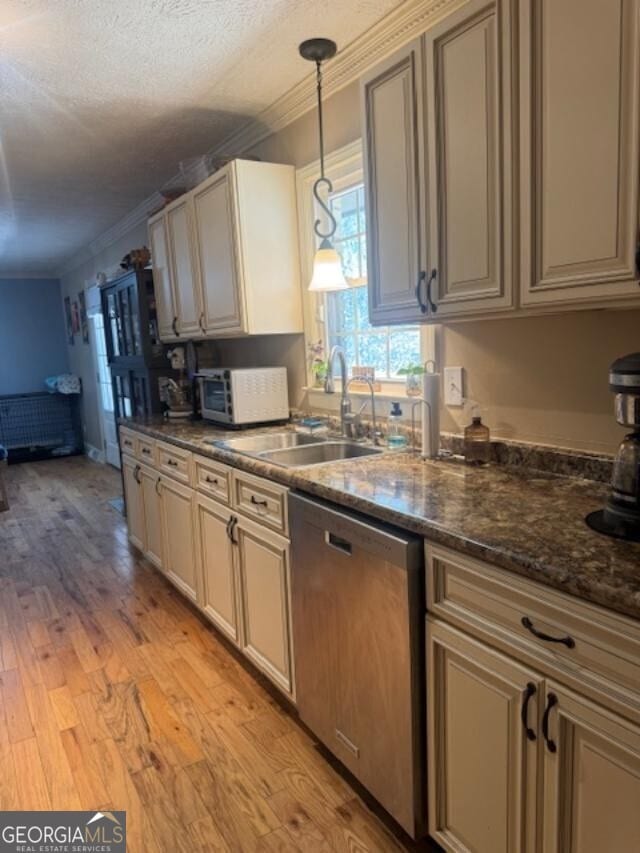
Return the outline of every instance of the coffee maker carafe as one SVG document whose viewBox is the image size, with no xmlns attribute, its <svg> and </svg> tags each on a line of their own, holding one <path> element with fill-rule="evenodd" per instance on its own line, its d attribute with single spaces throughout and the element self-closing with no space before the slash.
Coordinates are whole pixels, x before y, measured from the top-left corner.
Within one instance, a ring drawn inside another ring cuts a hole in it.
<svg viewBox="0 0 640 853">
<path fill-rule="evenodd" d="M 617 422 L 632 429 L 621 442 L 614 462 L 610 494 L 604 509 L 590 514 L 585 521 L 595 530 L 618 538 L 640 542 L 640 353 L 635 353 L 616 360 L 611 366 L 609 376 L 609 387 L 615 394 L 615 411 Z"/>
</svg>

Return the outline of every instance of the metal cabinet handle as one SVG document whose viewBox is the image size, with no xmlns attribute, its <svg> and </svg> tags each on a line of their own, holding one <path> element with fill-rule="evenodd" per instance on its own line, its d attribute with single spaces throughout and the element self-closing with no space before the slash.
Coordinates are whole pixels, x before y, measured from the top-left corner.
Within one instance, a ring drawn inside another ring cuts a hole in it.
<svg viewBox="0 0 640 853">
<path fill-rule="evenodd" d="M 136 465 L 133 471 L 133 476 L 136 482 L 137 482 L 139 486 L 141 482 L 140 477 L 140 465 Z"/>
<path fill-rule="evenodd" d="M 174 316 L 172 323 L 172 329 L 175 336 L 178 337 L 180 336 L 180 333 L 177 327 L 177 323 L 178 317 Z"/>
<path fill-rule="evenodd" d="M 427 300 L 431 313 L 437 313 L 438 309 L 432 298 L 431 293 L 431 287 L 436 278 L 437 272 L 434 267 L 431 271 L 429 278 L 427 282 L 426 291 Z"/>
<path fill-rule="evenodd" d="M 549 752 L 553 753 L 557 753 L 557 746 L 554 740 L 549 737 L 549 718 L 551 711 L 558 703 L 558 698 L 554 693 L 550 692 L 547 698 L 547 704 L 544 713 L 542 723 L 542 732 Z"/>
<path fill-rule="evenodd" d="M 142 448 L 142 453 L 146 455 L 150 455 L 151 451 L 149 448 Z"/>
<path fill-rule="evenodd" d="M 168 465 L 172 467 L 178 467 L 178 463 L 172 459 L 170 458 L 168 459 L 167 460 L 167 465 Z"/>
<path fill-rule="evenodd" d="M 205 482 L 215 485 L 219 485 L 219 482 L 218 478 L 213 478 L 208 475 L 205 478 Z"/>
<path fill-rule="evenodd" d="M 554 637 L 536 629 L 532 621 L 529 617 L 525 616 L 521 618 L 521 624 L 532 634 L 537 638 L 546 642 L 563 644 L 572 650 L 575 646 L 575 641 L 572 637 L 568 635 L 564 637 Z"/>
<path fill-rule="evenodd" d="M 161 484 L 161 479 L 162 478 L 158 477 L 155 486 L 156 493 L 161 496 L 161 488 L 160 490 Z"/>
<path fill-rule="evenodd" d="M 227 524 L 226 528 L 228 537 L 233 545 L 237 545 L 238 541 L 235 539 L 233 534 L 236 526 L 238 524 L 238 520 L 235 516 L 231 516 Z"/>
<path fill-rule="evenodd" d="M 254 496 L 256 495 L 251 495 L 251 503 L 256 506 L 262 506 L 266 508 L 268 504 L 267 500 L 262 499 L 258 499 Z"/>
<path fill-rule="evenodd" d="M 422 284 L 426 279 L 426 271 L 421 270 L 419 274 L 418 281 L 416 287 L 416 298 L 420 308 L 421 313 L 426 314 L 428 310 L 428 304 L 422 300 L 421 289 L 422 291 Z"/>
<path fill-rule="evenodd" d="M 203 311 L 199 317 L 199 325 L 200 329 L 203 334 L 206 333 L 206 329 L 204 325 L 204 320 L 205 316 Z"/>
<path fill-rule="evenodd" d="M 532 741 L 536 741 L 536 733 L 528 724 L 528 710 L 530 701 L 536 693 L 536 685 L 532 682 L 528 682 L 524 691 L 521 709 L 521 720 L 528 740 Z"/>
</svg>

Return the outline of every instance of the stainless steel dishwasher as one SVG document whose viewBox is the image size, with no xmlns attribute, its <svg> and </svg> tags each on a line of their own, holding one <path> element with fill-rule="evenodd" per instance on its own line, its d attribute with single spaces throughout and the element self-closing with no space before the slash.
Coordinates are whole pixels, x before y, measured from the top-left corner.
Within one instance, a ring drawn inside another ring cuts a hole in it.
<svg viewBox="0 0 640 853">
<path fill-rule="evenodd" d="M 302 720 L 328 749 L 349 769 L 407 832 L 416 839 L 425 831 L 424 620 L 425 616 L 423 539 L 295 493 L 290 499 L 292 612 L 298 710 Z"/>
</svg>

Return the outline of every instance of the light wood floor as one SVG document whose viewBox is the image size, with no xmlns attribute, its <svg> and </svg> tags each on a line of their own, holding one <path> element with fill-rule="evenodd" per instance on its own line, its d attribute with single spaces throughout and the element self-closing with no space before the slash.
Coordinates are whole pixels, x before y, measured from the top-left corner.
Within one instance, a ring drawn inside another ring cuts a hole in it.
<svg viewBox="0 0 640 853">
<path fill-rule="evenodd" d="M 79 457 L 12 466 L 7 474 L 11 511 L 0 514 L 0 809 L 126 809 L 129 849 L 135 853 L 197 851 L 385 851 L 419 849 L 398 841 L 324 759 L 308 736 L 270 694 L 257 683 L 196 611 L 148 564 L 127 545 L 125 520 L 106 503 L 121 492 L 118 473 Z"/>
</svg>

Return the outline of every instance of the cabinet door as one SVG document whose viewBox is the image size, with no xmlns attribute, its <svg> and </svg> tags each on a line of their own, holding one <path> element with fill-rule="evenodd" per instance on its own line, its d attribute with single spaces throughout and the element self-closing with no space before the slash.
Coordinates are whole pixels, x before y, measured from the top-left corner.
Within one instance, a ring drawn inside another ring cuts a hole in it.
<svg viewBox="0 0 640 853">
<path fill-rule="evenodd" d="M 177 328 L 180 335 L 187 337 L 202 335 L 201 320 L 201 305 L 198 274 L 195 258 L 192 221 L 192 199 L 189 195 L 185 199 L 168 207 L 166 215 L 168 240 L 170 249 L 172 276 L 176 304 Z"/>
<path fill-rule="evenodd" d="M 546 683 L 546 708 L 552 700 L 552 706 L 548 716 L 548 736 L 555 746 L 555 752 L 551 752 L 547 744 L 544 748 L 544 853 L 601 853 L 608 850 L 617 853 L 637 853 L 640 847 L 640 727 L 632 724 L 558 685 Z"/>
<path fill-rule="evenodd" d="M 145 551 L 145 521 L 140 472 L 140 465 L 133 459 L 126 455 L 122 455 L 122 469 L 125 497 L 129 538 L 130 542 L 141 551 Z"/>
<path fill-rule="evenodd" d="M 237 547 L 243 619 L 242 647 L 244 652 L 275 684 L 288 693 L 293 693 L 290 646 L 290 621 L 289 542 L 281 537 L 240 516 L 232 531 Z"/>
<path fill-rule="evenodd" d="M 363 79 L 362 90 L 365 136 L 365 183 L 367 195 L 369 315 L 372 323 L 379 325 L 413 322 L 426 319 L 418 301 L 417 286 L 421 272 L 425 272 L 426 234 L 422 196 L 425 188 L 423 162 L 423 80 L 421 43 L 417 39 L 377 67 Z"/>
<path fill-rule="evenodd" d="M 175 339 L 174 320 L 177 324 L 177 313 L 172 282 L 167 241 L 165 214 L 149 222 L 149 236 L 151 249 L 159 335 L 162 340 Z"/>
<path fill-rule="evenodd" d="M 472 0 L 429 30 L 425 36 L 430 222 L 432 257 L 431 266 L 437 270 L 432 292 L 438 305 L 437 317 L 512 307 L 512 297 L 511 122 L 511 0 Z"/>
<path fill-rule="evenodd" d="M 197 517 L 196 530 L 202 607 L 213 623 L 237 644 L 239 640 L 237 605 L 237 591 L 235 567 L 234 550 L 229 529 L 231 514 L 229 509 L 214 501 L 196 494 L 196 511 Z"/>
<path fill-rule="evenodd" d="M 162 569 L 162 535 L 159 488 L 160 477 L 152 468 L 142 467 L 140 473 L 142 497 L 144 509 L 145 527 L 146 536 L 144 553 L 148 560 L 158 567 Z"/>
<path fill-rule="evenodd" d="M 163 552 L 164 570 L 169 577 L 184 594 L 195 601 L 197 597 L 193 507 L 194 509 L 193 490 L 167 477 L 162 476 L 160 485 L 161 499 L 161 519 L 163 542 Z"/>
<path fill-rule="evenodd" d="M 632 0 L 520 0 L 521 113 L 522 303 L 527 304 L 592 301 L 638 294 L 635 252 L 638 237 L 639 91 L 639 1 Z"/>
<path fill-rule="evenodd" d="M 241 289 L 237 259 L 234 195 L 231 166 L 216 174 L 195 192 L 193 197 L 197 252 L 200 279 L 202 284 L 204 326 L 207 332 L 243 332 L 243 313 Z"/>
<path fill-rule="evenodd" d="M 442 623 L 427 618 L 428 792 L 429 832 L 446 850 L 479 853 L 522 853 L 535 850 L 537 740 L 527 739 L 522 719 L 524 702 L 527 722 L 537 738 L 538 699 L 542 683 L 535 673 Z M 528 684 L 532 692 L 527 702 Z"/>
</svg>

